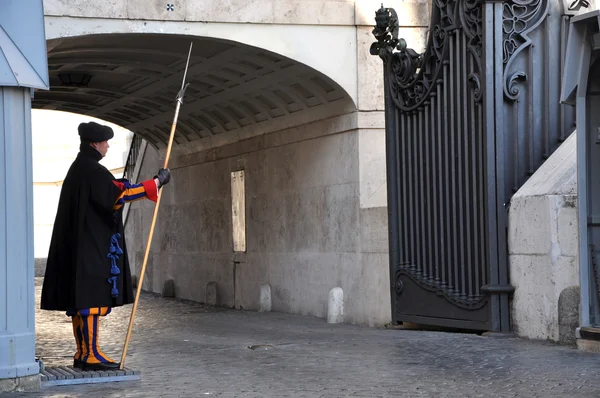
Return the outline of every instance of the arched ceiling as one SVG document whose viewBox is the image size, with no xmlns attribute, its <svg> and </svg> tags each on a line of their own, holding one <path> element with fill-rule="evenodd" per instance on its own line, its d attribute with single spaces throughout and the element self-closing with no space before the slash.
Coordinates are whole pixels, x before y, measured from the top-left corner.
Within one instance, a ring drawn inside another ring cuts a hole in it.
<svg viewBox="0 0 600 398">
<path fill-rule="evenodd" d="M 173 121 L 176 96 L 181 86 L 189 44 L 193 41 L 193 50 L 186 81 L 190 83 L 179 116 L 175 141 L 180 144 L 274 120 L 338 102 L 347 105 L 351 100 L 345 91 L 333 81 L 316 70 L 290 59 L 256 47 L 210 38 L 153 34 L 115 34 L 82 36 L 48 40 L 48 64 L 50 76 L 50 91 L 36 91 L 33 108 L 72 112 L 92 116 L 115 123 L 141 135 L 157 148 L 166 146 Z"/>
</svg>

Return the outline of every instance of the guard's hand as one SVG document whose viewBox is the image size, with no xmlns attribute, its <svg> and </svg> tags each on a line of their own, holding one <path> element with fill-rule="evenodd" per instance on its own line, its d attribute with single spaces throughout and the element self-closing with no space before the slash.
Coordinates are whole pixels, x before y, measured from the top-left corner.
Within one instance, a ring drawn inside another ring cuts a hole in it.
<svg viewBox="0 0 600 398">
<path fill-rule="evenodd" d="M 170 179 L 170 170 L 168 169 L 160 168 L 156 176 L 153 177 L 159 180 L 159 188 L 169 183 Z"/>
</svg>

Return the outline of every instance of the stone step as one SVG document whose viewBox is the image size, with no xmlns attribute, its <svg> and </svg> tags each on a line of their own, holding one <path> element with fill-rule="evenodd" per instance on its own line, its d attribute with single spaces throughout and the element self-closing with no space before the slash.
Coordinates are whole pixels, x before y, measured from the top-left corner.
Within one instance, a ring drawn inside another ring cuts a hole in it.
<svg viewBox="0 0 600 398">
<path fill-rule="evenodd" d="M 581 327 L 579 330 L 579 334 L 583 339 L 600 341 L 600 328 L 590 327 Z"/>
<path fill-rule="evenodd" d="M 101 383 L 141 380 L 141 372 L 127 368 L 122 370 L 106 371 L 86 371 L 70 366 L 56 366 L 52 367 L 45 367 L 41 374 L 41 388 L 52 386 L 82 384 Z"/>
<path fill-rule="evenodd" d="M 588 352 L 600 353 L 600 328 L 590 327 L 580 327 L 582 328 L 577 328 L 576 332 L 577 346 L 580 350 Z"/>
</svg>

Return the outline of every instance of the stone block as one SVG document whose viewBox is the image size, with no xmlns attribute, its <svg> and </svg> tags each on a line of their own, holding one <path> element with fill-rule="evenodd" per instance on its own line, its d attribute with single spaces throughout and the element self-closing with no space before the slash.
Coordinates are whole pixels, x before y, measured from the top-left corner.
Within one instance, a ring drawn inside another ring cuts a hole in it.
<svg viewBox="0 0 600 398">
<path fill-rule="evenodd" d="M 279 220 L 278 224 L 284 227 L 284 233 L 281 240 L 277 239 L 284 247 L 286 252 L 318 251 L 320 246 L 324 241 L 322 228 L 319 228 L 322 221 L 326 217 L 327 213 L 324 196 L 324 189 L 320 188 L 304 192 L 296 192 L 292 195 L 285 196 L 280 199 L 284 202 L 283 213 L 286 221 Z M 272 233 L 277 234 L 277 229 Z M 299 217 L 300 214 L 304 215 Z"/>
<path fill-rule="evenodd" d="M 162 296 L 170 298 L 175 297 L 175 285 L 173 279 L 167 279 L 169 280 L 165 280 L 162 291 Z"/>
<path fill-rule="evenodd" d="M 348 183 L 358 181 L 358 163 L 355 155 L 358 148 L 358 135 L 354 131 L 343 134 L 338 134 L 305 141 L 264 151 L 265 156 L 263 161 L 269 166 L 261 192 L 272 192 L 289 190 L 304 191 L 311 188 Z"/>
<path fill-rule="evenodd" d="M 190 228 L 197 228 L 196 235 L 198 248 L 202 251 L 221 253 L 228 251 L 233 246 L 231 212 L 231 199 L 226 197 L 220 200 L 215 199 L 211 200 L 199 201 L 196 218 L 188 219 L 186 222 L 190 224 Z M 188 245 L 192 245 L 196 242 L 190 242 L 188 237 L 187 239 Z M 198 228 L 199 223 L 202 228 Z"/>
<path fill-rule="evenodd" d="M 559 343 L 567 345 L 576 345 L 576 330 L 579 325 L 580 288 L 579 286 L 570 286 L 562 291 L 559 296 L 558 303 L 559 342 Z"/>
<path fill-rule="evenodd" d="M 267 312 L 271 311 L 272 302 L 271 301 L 271 286 L 268 284 L 264 284 L 260 286 L 260 312 Z"/>
<path fill-rule="evenodd" d="M 558 210 L 557 228 L 558 230 L 558 241 L 562 255 L 573 256 L 578 256 L 578 210 L 575 197 L 561 197 L 562 206 Z"/>
<path fill-rule="evenodd" d="M 233 284 L 231 253 L 194 252 L 186 253 L 173 253 L 169 255 L 169 267 L 167 275 L 175 280 L 177 298 L 196 301 L 197 302 L 206 303 L 207 295 L 206 287 L 208 281 L 215 282 L 218 287 L 218 305 L 228 306 L 231 301 L 233 294 L 231 288 Z"/>
<path fill-rule="evenodd" d="M 344 319 L 344 301 L 343 290 L 339 287 L 335 287 L 329 292 L 328 307 L 327 319 L 327 323 L 343 323 Z"/>
<path fill-rule="evenodd" d="M 340 275 L 351 271 L 354 275 L 355 264 L 344 258 L 356 258 L 356 253 L 308 252 L 300 252 L 296 253 L 271 253 L 265 260 L 269 263 L 268 273 L 269 281 L 272 287 L 272 311 L 303 314 L 308 314 L 323 318 L 327 318 L 328 294 L 332 286 L 340 286 Z"/>
<path fill-rule="evenodd" d="M 160 248 L 164 251 L 173 252 L 186 252 L 198 250 L 200 243 L 198 235 L 202 229 L 197 227 L 201 226 L 205 229 L 213 225 L 207 225 L 211 220 L 200 216 L 200 204 L 185 204 L 183 205 L 169 205 L 161 206 L 161 214 L 158 220 L 158 225 L 160 226 L 161 236 Z M 217 210 L 209 215 L 219 214 Z M 203 201 L 202 204 L 207 203 Z"/>
<path fill-rule="evenodd" d="M 187 203 L 191 203 L 198 198 L 191 196 L 190 179 L 190 168 L 188 167 L 172 170 L 172 178 L 167 190 L 170 194 L 171 198 L 170 203 L 177 205 Z"/>
<path fill-rule="evenodd" d="M 217 304 L 217 283 L 213 281 L 207 283 L 206 288 L 206 304 L 209 305 L 216 306 Z"/>
<path fill-rule="evenodd" d="M 354 25 L 354 5 L 352 1 L 326 0 L 278 0 L 274 2 L 274 23 L 291 24 L 313 24 L 336 25 Z"/>
<path fill-rule="evenodd" d="M 425 27 L 429 26 L 430 20 L 430 2 L 426 0 L 422 1 L 389 0 L 383 4 L 385 8 L 393 8 L 397 13 L 399 26 L 404 27 Z M 371 26 L 375 25 L 375 13 L 381 6 L 381 2 L 369 0 L 355 0 L 355 24 L 359 26 Z"/>
<path fill-rule="evenodd" d="M 582 351 L 596 353 L 600 353 L 600 341 L 595 340 L 581 339 L 577 339 L 577 348 Z"/>
<path fill-rule="evenodd" d="M 40 374 L 35 375 L 13 378 L 4 379 L 0 379 L 0 394 L 12 392 L 21 392 L 36 391 L 40 389 Z"/>
<path fill-rule="evenodd" d="M 372 34 L 372 27 L 357 27 L 358 69 L 358 109 L 366 111 L 379 110 L 385 109 L 384 102 L 383 71 L 383 62 L 379 57 L 371 55 L 369 51 L 371 44 L 376 40 Z"/>
<path fill-rule="evenodd" d="M 363 253 L 356 256 L 346 255 L 342 257 L 341 263 L 345 270 L 352 269 L 352 273 L 345 271 L 340 284 L 344 289 L 344 322 L 349 323 L 367 325 L 373 327 L 379 327 L 383 326 L 391 321 L 390 277 L 389 272 L 389 253 Z M 360 284 L 356 284 L 356 275 L 360 275 Z"/>
<path fill-rule="evenodd" d="M 358 111 L 360 112 L 356 112 L 356 124 L 359 130 L 372 129 L 376 129 L 385 130 L 385 115 L 384 111 L 372 112 L 362 112 Z"/>
<path fill-rule="evenodd" d="M 319 246 L 320 250 L 324 251 L 343 252 L 353 252 L 358 250 L 359 244 L 358 240 L 360 235 L 358 209 L 359 204 L 358 191 L 358 184 L 345 184 L 325 188 L 324 218 L 316 219 L 313 228 L 317 228 L 321 229 L 323 238 Z"/>
<path fill-rule="evenodd" d="M 170 20 L 185 20 L 185 15 L 186 7 L 181 5 L 181 1 L 177 2 L 171 2 L 172 7 L 167 7 L 168 2 L 160 0 L 127 0 L 127 18 L 132 19 L 163 20 L 163 21 Z"/>
<path fill-rule="evenodd" d="M 577 256 L 569 256 L 559 255 L 553 262 L 549 257 L 548 262 L 552 261 L 553 268 L 552 273 L 553 278 L 552 281 L 557 298 L 563 290 L 571 286 L 579 286 L 580 282 L 579 275 L 579 264 Z"/>
<path fill-rule="evenodd" d="M 95 0 L 44 0 L 44 12 L 45 16 L 67 16 L 80 17 L 103 18 L 126 18 L 127 14 L 127 2 L 120 0 L 107 0 L 99 2 Z"/>
<path fill-rule="evenodd" d="M 386 207 L 387 205 L 386 155 L 385 134 L 385 129 L 371 129 L 367 130 L 359 130 L 359 163 L 360 185 L 360 208 Z"/>
<path fill-rule="evenodd" d="M 524 338 L 558 340 L 558 324 L 557 307 L 558 299 L 554 281 L 554 270 L 548 257 L 543 255 L 510 255 L 510 282 L 516 289 L 513 297 L 511 314 L 513 326 L 517 335 Z"/>
<path fill-rule="evenodd" d="M 152 268 L 148 261 L 148 267 L 146 271 L 148 279 L 152 279 L 151 288 L 153 292 L 159 292 L 162 294 L 165 285 L 165 281 L 171 278 L 171 273 L 168 274 L 169 264 L 169 253 L 158 251 L 150 255 L 153 259 L 153 264 Z"/>
<path fill-rule="evenodd" d="M 275 0 L 214 0 L 212 1 L 188 1 L 186 4 L 186 11 L 185 13 L 187 21 L 224 22 L 266 23 L 274 23 L 274 6 Z"/>
<path fill-rule="evenodd" d="M 375 208 L 361 209 L 360 212 L 360 245 L 362 253 L 383 253 L 387 255 L 389 250 L 388 239 L 388 220 L 387 207 L 373 207 Z"/>
<path fill-rule="evenodd" d="M 534 197 L 519 197 L 512 200 L 509 213 L 509 254 L 548 254 L 551 249 L 553 241 L 552 233 L 555 231 L 555 218 L 557 209 L 551 209 L 549 202 L 549 198 L 544 196 L 538 196 Z"/>
</svg>

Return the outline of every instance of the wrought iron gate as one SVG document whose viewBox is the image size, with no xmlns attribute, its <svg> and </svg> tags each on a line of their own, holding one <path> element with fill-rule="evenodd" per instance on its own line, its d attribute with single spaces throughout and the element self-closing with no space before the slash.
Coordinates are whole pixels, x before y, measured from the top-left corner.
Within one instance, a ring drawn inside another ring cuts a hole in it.
<svg viewBox="0 0 600 398">
<path fill-rule="evenodd" d="M 409 49 L 406 42 L 398 37 L 398 19 L 394 10 L 382 7 L 376 14 L 376 26 L 373 32 L 378 41 L 371 46 L 371 54 L 380 56 L 384 63 L 390 261 L 393 320 L 495 331 L 509 331 L 509 297 L 513 290 L 509 282 L 506 234 L 507 208 L 510 198 L 561 142 L 573 126 L 573 115 L 559 103 L 559 88 L 564 56 L 564 44 L 566 40 L 567 17 L 561 15 L 561 6 L 554 0 L 518 0 L 499 2 L 486 2 L 479 0 L 433 0 L 427 49 L 422 53 Z"/>
</svg>

